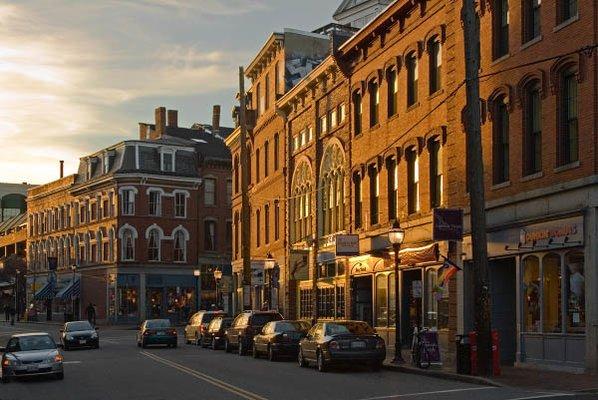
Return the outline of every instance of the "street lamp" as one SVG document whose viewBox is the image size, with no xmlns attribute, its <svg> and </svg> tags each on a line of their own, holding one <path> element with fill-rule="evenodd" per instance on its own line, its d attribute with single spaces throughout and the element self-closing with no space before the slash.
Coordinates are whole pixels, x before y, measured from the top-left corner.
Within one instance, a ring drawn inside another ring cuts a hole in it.
<svg viewBox="0 0 598 400">
<path fill-rule="evenodd" d="M 72 289 L 71 291 L 72 311 L 72 316 L 73 320 L 76 320 L 75 303 L 74 290 L 73 292 L 75 282 L 75 278 L 77 267 L 75 264 L 71 265 L 72 275 L 72 280 L 71 285 Z"/>
<path fill-rule="evenodd" d="M 265 270 L 267 271 L 268 281 L 266 296 L 267 303 L 268 309 L 272 309 L 272 274 L 273 270 L 276 265 L 276 261 L 271 253 L 272 252 L 268 252 L 266 257 L 267 257 L 264 263 Z"/>
<path fill-rule="evenodd" d="M 395 288 L 394 286 L 395 306 L 395 355 L 392 361 L 393 364 L 402 364 L 405 362 L 402 356 L 401 349 L 401 329 L 400 312 L 399 289 L 399 268 L 400 260 L 399 253 L 401 245 L 404 241 L 405 235 L 405 231 L 401 228 L 398 220 L 395 220 L 388 234 L 390 243 L 392 244 L 394 253 L 394 280 Z"/>
<path fill-rule="evenodd" d="M 19 284 L 19 276 L 21 271 L 17 269 L 15 271 L 15 286 L 14 290 L 15 296 L 15 310 L 17 322 L 19 319 L 19 307 L 18 298 L 19 292 L 18 294 Z"/>
<path fill-rule="evenodd" d="M 200 294 L 201 296 L 200 289 L 201 269 L 194 269 L 193 274 L 196 278 L 196 311 L 200 311 Z"/>
<path fill-rule="evenodd" d="M 219 288 L 218 288 L 220 280 L 222 279 L 223 273 L 219 268 L 215 268 L 217 269 L 213 273 L 215 281 L 216 299 L 216 308 L 220 310 L 220 307 Z"/>
</svg>

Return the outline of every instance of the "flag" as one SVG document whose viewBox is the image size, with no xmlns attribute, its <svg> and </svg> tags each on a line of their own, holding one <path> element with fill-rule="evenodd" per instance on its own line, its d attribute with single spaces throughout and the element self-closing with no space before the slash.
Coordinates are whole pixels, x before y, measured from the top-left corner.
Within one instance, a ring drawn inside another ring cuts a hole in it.
<svg viewBox="0 0 598 400">
<path fill-rule="evenodd" d="M 445 286 L 445 285 L 457 272 L 461 270 L 459 267 L 450 260 L 444 256 L 445 260 L 438 272 L 438 280 L 440 288 Z"/>
</svg>

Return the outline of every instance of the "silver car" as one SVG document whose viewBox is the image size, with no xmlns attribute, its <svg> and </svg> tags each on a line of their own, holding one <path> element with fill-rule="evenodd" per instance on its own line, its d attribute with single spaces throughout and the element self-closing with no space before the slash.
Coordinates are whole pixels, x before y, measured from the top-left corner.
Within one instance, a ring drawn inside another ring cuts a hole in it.
<svg viewBox="0 0 598 400">
<path fill-rule="evenodd" d="M 63 361 L 63 357 L 58 350 L 55 342 L 49 334 L 45 333 L 30 333 L 14 335 L 8 341 L 6 348 L 0 348 L 0 353 L 3 353 L 1 359 L 2 383 L 6 383 L 12 378 L 17 377 L 37 375 L 51 375 L 60 380 L 64 378 Z"/>
</svg>

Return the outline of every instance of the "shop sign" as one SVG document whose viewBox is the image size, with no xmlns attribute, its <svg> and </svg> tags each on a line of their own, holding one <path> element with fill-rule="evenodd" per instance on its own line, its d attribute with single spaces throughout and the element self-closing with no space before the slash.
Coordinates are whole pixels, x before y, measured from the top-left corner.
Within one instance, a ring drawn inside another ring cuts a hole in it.
<svg viewBox="0 0 598 400">
<path fill-rule="evenodd" d="M 429 262 L 434 262 L 438 261 L 439 256 L 438 249 L 438 245 L 439 244 L 435 243 L 430 245 L 417 248 L 407 248 L 399 251 L 401 265 L 408 266 Z"/>
<path fill-rule="evenodd" d="M 562 220 L 540 224 L 536 226 L 527 227 L 520 230 L 520 243 L 524 245 L 561 243 L 565 244 L 574 242 L 579 245 L 583 243 L 583 223 L 581 218 L 576 219 Z"/>
<path fill-rule="evenodd" d="M 352 256 L 359 255 L 359 236 L 355 234 L 347 234 L 345 235 L 336 235 L 336 256 Z"/>
<path fill-rule="evenodd" d="M 437 241 L 451 240 L 452 241 L 461 241 L 463 237 L 463 209 L 449 209 L 437 208 L 433 210 L 433 239 Z"/>
<path fill-rule="evenodd" d="M 439 346 L 438 341 L 438 331 L 425 331 L 422 336 L 423 343 L 428 353 L 429 358 L 431 363 L 436 364 L 441 364 L 441 358 Z"/>
<path fill-rule="evenodd" d="M 365 274 L 373 272 L 371 266 L 367 260 L 364 261 L 355 263 L 352 267 L 351 271 L 351 275 Z"/>
</svg>

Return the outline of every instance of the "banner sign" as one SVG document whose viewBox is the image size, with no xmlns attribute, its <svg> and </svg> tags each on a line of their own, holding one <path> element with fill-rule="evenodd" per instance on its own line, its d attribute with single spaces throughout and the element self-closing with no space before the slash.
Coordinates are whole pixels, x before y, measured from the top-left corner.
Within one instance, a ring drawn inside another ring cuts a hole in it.
<svg viewBox="0 0 598 400">
<path fill-rule="evenodd" d="M 400 258 L 400 262 L 402 266 L 411 266 L 422 263 L 429 262 L 433 262 L 438 261 L 439 255 L 438 245 L 439 244 L 435 243 L 430 245 L 422 247 L 416 248 L 407 248 L 399 251 Z"/>
<path fill-rule="evenodd" d="M 435 208 L 433 214 L 433 239 L 437 241 L 451 240 L 452 241 L 461 241 L 463 237 L 463 209 L 449 209 Z"/>
<path fill-rule="evenodd" d="M 347 234 L 345 235 L 336 235 L 336 256 L 352 256 L 359 255 L 359 236 L 355 234 Z"/>
</svg>

